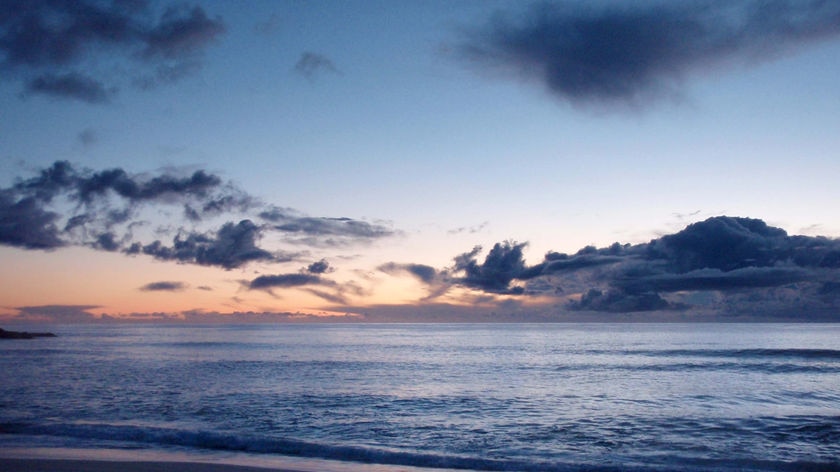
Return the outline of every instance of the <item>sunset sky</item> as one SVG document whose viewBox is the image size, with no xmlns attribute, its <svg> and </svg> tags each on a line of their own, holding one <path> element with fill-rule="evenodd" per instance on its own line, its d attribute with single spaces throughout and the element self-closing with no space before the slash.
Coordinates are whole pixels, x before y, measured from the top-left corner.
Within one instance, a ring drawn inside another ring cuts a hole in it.
<svg viewBox="0 0 840 472">
<path fill-rule="evenodd" d="M 831 317 L 840 310 L 840 88 L 840 1 L 617 1 L 532 3 L 520 1 L 189 1 L 39 2 L 3 0 L 0 11 L 0 321 L 84 321 L 102 316 L 207 319 L 230 313 L 298 313 L 366 316 L 370 319 L 468 319 L 543 320 L 568 314 L 644 313 L 652 319 L 733 314 Z"/>
</svg>

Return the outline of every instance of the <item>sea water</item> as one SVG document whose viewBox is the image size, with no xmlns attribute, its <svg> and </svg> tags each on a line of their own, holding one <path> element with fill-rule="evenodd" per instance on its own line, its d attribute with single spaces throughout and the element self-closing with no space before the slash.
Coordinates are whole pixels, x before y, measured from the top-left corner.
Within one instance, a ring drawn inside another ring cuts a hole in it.
<svg viewBox="0 0 840 472">
<path fill-rule="evenodd" d="M 59 337 L 0 341 L 0 454 L 36 448 L 57 450 L 179 453 L 207 461 L 232 457 L 259 464 L 270 458 L 335 461 L 353 471 L 411 466 L 445 469 L 546 471 L 609 470 L 840 470 L 840 324 L 527 324 L 143 325 L 115 324 L 49 326 Z"/>
</svg>

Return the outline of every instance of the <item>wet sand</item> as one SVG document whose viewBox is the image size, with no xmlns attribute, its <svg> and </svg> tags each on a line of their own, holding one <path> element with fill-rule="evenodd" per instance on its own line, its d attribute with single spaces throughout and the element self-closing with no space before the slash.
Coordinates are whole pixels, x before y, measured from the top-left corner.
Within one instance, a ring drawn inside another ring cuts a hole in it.
<svg viewBox="0 0 840 472">
<path fill-rule="evenodd" d="M 177 472 L 270 472 L 295 472 L 288 469 L 277 469 L 236 465 L 187 462 L 124 461 L 77 460 L 73 459 L 18 459 L 0 458 L 0 468 L 5 472 Z"/>
</svg>

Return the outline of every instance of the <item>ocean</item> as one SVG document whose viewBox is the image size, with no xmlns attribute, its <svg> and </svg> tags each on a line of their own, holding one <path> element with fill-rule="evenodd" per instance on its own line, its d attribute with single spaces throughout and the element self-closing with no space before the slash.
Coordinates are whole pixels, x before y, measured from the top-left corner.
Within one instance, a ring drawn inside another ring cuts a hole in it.
<svg viewBox="0 0 840 472">
<path fill-rule="evenodd" d="M 840 471 L 840 324 L 395 324 L 169 325 L 107 324 L 49 326 L 59 337 L 0 341 L 0 455 L 31 450 L 152 457 L 177 455 L 203 461 L 225 460 L 248 464 L 292 464 L 349 471 L 429 469 L 499 471 Z"/>
</svg>

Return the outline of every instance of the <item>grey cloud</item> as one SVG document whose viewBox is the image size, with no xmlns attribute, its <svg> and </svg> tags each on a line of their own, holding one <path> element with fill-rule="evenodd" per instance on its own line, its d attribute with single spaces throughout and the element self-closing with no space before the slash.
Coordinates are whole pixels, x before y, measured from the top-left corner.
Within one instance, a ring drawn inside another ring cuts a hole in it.
<svg viewBox="0 0 840 472">
<path fill-rule="evenodd" d="M 47 250 L 61 247 L 67 244 L 61 237 L 61 232 L 56 225 L 59 215 L 43 208 L 37 198 L 31 197 L 18 198 L 13 191 L 0 191 L 0 244 L 29 249 L 38 249 Z"/>
<path fill-rule="evenodd" d="M 116 237 L 113 233 L 107 232 L 98 235 L 92 247 L 106 251 L 110 252 L 114 252 L 120 249 L 120 243 L 116 239 Z"/>
<path fill-rule="evenodd" d="M 85 147 L 90 147 L 97 143 L 99 139 L 97 134 L 95 130 L 91 128 L 86 128 L 77 134 L 78 142 Z"/>
<path fill-rule="evenodd" d="M 9 188 L 0 188 L 0 244 L 22 248 L 48 250 L 70 245 L 135 255 L 144 254 L 163 260 L 233 269 L 255 261 L 275 263 L 294 261 L 300 255 L 279 251 L 269 251 L 258 246 L 259 239 L 267 232 L 283 235 L 288 243 L 314 245 L 347 245 L 392 235 L 394 231 L 384 226 L 346 218 L 319 218 L 300 215 L 292 210 L 266 204 L 216 175 L 200 170 L 185 175 L 173 169 L 155 175 L 132 174 L 120 168 L 101 170 L 79 169 L 65 161 L 58 161 L 27 179 L 18 179 Z M 159 239 L 151 242 L 135 240 L 135 230 L 151 223 L 140 218 L 148 208 L 159 208 L 162 218 L 172 217 L 166 207 L 183 208 L 189 227 L 182 226 L 183 221 L 158 227 Z M 212 231 L 197 225 L 221 216 L 235 218 Z M 312 264 L 305 270 L 325 274 L 331 269 L 325 259 Z M 250 214 L 267 221 L 257 225 L 249 218 Z M 171 236 L 171 243 L 164 242 Z"/>
<path fill-rule="evenodd" d="M 259 34 L 265 36 L 269 36 L 274 34 L 280 31 L 282 24 L 282 20 L 280 16 L 276 14 L 271 14 L 268 18 L 255 24 L 254 31 Z"/>
<path fill-rule="evenodd" d="M 360 241 L 378 239 L 392 236 L 396 234 L 394 230 L 383 225 L 344 217 L 311 217 L 298 214 L 290 209 L 274 207 L 270 207 L 259 214 L 262 219 L 274 224 L 273 229 L 288 235 L 288 242 L 297 242 L 310 245 L 335 246 L 342 246 L 354 241 Z"/>
<path fill-rule="evenodd" d="M 291 260 L 291 256 L 279 256 L 258 247 L 256 243 L 261 234 L 261 229 L 250 220 L 243 220 L 236 224 L 229 222 L 225 224 L 214 234 L 192 233 L 183 238 L 180 234 L 174 238 L 172 246 L 165 246 L 159 240 L 141 247 L 137 243 L 125 251 L 130 254 L 142 253 L 163 260 L 171 260 L 180 262 L 211 266 L 218 266 L 229 270 L 253 261 L 274 262 L 287 262 Z"/>
<path fill-rule="evenodd" d="M 592 289 L 581 296 L 580 300 L 571 304 L 571 308 L 579 310 L 586 310 L 608 312 L 636 312 L 660 310 L 674 307 L 661 297 L 658 293 L 652 292 L 630 294 L 617 290 L 609 290 L 605 292 L 596 289 Z"/>
<path fill-rule="evenodd" d="M 30 80 L 26 85 L 26 95 L 39 94 L 62 98 L 74 99 L 93 104 L 109 103 L 116 90 L 115 88 L 108 88 L 101 82 L 90 77 L 75 73 L 66 74 L 44 74 Z"/>
<path fill-rule="evenodd" d="M 523 254 L 523 249 L 528 243 L 517 243 L 508 241 L 495 244 L 486 257 L 484 263 L 478 264 L 476 257 L 482 248 L 476 247 L 472 251 L 456 257 L 453 273 L 464 273 L 463 277 L 456 279 L 456 283 L 488 292 L 495 293 L 508 293 L 517 294 L 522 293 L 522 287 L 510 287 L 510 283 L 516 279 L 526 279 L 532 276 L 531 272 L 525 265 Z"/>
<path fill-rule="evenodd" d="M 616 244 L 603 248 L 588 246 L 571 255 L 554 252 L 546 253 L 542 262 L 530 266 L 525 263 L 523 251 L 526 244 L 507 241 L 495 244 L 483 262 L 479 262 L 480 246 L 455 257 L 452 268 L 439 270 L 420 264 L 384 264 L 378 268 L 387 273 L 409 272 L 435 290 L 433 298 L 441 295 L 455 284 L 481 293 L 547 297 L 573 311 L 622 313 L 693 309 L 695 303 L 705 303 L 702 309 L 709 309 L 709 300 L 719 300 L 720 311 L 744 310 L 752 303 L 757 313 L 764 308 L 780 313 L 804 307 L 822 313 L 840 309 L 840 297 L 835 296 L 835 288 L 840 278 L 840 240 L 821 237 L 793 236 L 758 219 L 721 216 L 690 225 L 681 231 L 641 244 Z M 715 297 L 691 295 L 705 293 Z"/>
<path fill-rule="evenodd" d="M 24 306 L 15 308 L 18 312 L 17 319 L 28 321 L 49 322 L 83 322 L 100 320 L 101 318 L 89 312 L 92 309 L 99 308 L 99 306 L 93 305 L 43 305 L 41 306 Z"/>
<path fill-rule="evenodd" d="M 307 79 L 311 81 L 315 80 L 318 74 L 325 72 L 336 74 L 340 74 L 340 72 L 329 58 L 321 54 L 312 52 L 304 52 L 295 65 L 295 70 Z"/>
<path fill-rule="evenodd" d="M 156 177 L 144 182 L 130 176 L 123 169 L 112 169 L 96 173 L 87 178 L 80 178 L 78 184 L 78 198 L 84 202 L 88 202 L 95 197 L 111 191 L 122 197 L 132 201 L 154 200 L 175 194 L 201 196 L 206 195 L 208 191 L 221 185 L 221 179 L 202 171 L 197 171 L 189 177 L 180 178 L 169 175 L 164 175 Z"/>
<path fill-rule="evenodd" d="M 142 55 L 147 58 L 162 57 L 168 59 L 177 59 L 189 56 L 201 51 L 205 46 L 226 30 L 220 19 L 210 19 L 201 7 L 194 7 L 190 9 L 183 8 L 169 7 L 163 15 L 159 24 L 144 32 L 141 36 L 146 45 Z"/>
<path fill-rule="evenodd" d="M 807 43 L 836 37 L 840 32 L 840 4 L 834 1 L 812 0 L 792 0 L 727 2 L 719 0 L 691 0 L 682 2 L 613 3 L 594 5 L 582 2 L 539 3 L 520 16 L 497 14 L 490 25 L 466 37 L 459 46 L 460 52 L 468 60 L 491 69 L 540 82 L 554 95 L 575 104 L 594 105 L 642 105 L 654 98 L 679 94 L 682 79 L 691 74 L 702 72 L 711 64 L 745 64 L 768 59 Z"/>
<path fill-rule="evenodd" d="M 630 293 L 655 292 L 668 292 L 698 290 L 717 290 L 721 291 L 751 288 L 772 287 L 814 279 L 814 274 L 801 269 L 789 268 L 747 267 L 726 272 L 716 269 L 702 269 L 686 273 L 674 274 L 665 274 L 614 281 L 614 285 Z"/>
<path fill-rule="evenodd" d="M 333 283 L 325 280 L 317 275 L 293 273 L 291 274 L 265 275 L 253 279 L 248 285 L 248 289 L 264 289 L 281 288 L 298 287 L 310 285 L 330 285 Z"/>
<path fill-rule="evenodd" d="M 316 261 L 309 265 L 306 269 L 307 272 L 313 274 L 322 274 L 328 272 L 331 268 L 329 264 L 325 259 L 321 259 L 320 261 Z"/>
<path fill-rule="evenodd" d="M 392 262 L 379 265 L 378 270 L 390 274 L 405 272 L 410 274 L 427 284 L 432 284 L 438 278 L 438 273 L 436 269 L 430 266 L 421 264 L 403 264 Z"/>
<path fill-rule="evenodd" d="M 177 292 L 183 291 L 187 288 L 187 284 L 182 282 L 168 281 L 161 281 L 149 283 L 139 288 L 139 290 L 144 291 L 154 291 Z"/>
<path fill-rule="evenodd" d="M 771 266 L 790 257 L 789 240 L 785 231 L 778 228 L 769 227 L 765 222 L 756 219 L 719 217 L 709 219 L 703 222 L 690 225 L 684 230 L 672 235 L 667 235 L 649 244 L 649 257 L 667 259 L 674 264 L 676 270 L 682 272 L 705 268 L 712 268 L 727 271 L 751 266 L 766 267 Z"/>
<path fill-rule="evenodd" d="M 153 70 L 156 82 L 174 81 L 200 67 L 202 51 L 225 30 L 220 18 L 211 19 L 200 7 L 186 8 L 168 7 L 156 22 L 155 15 L 146 2 L 48 1 L 7 0 L 0 15 L 0 69 L 14 72 L 28 83 L 27 90 L 33 93 L 43 93 L 81 100 L 90 103 L 104 103 L 117 91 L 118 63 L 123 62 L 137 69 L 138 77 L 148 77 L 144 69 Z M 94 77 L 84 77 L 72 68 L 105 71 Z"/>
</svg>

